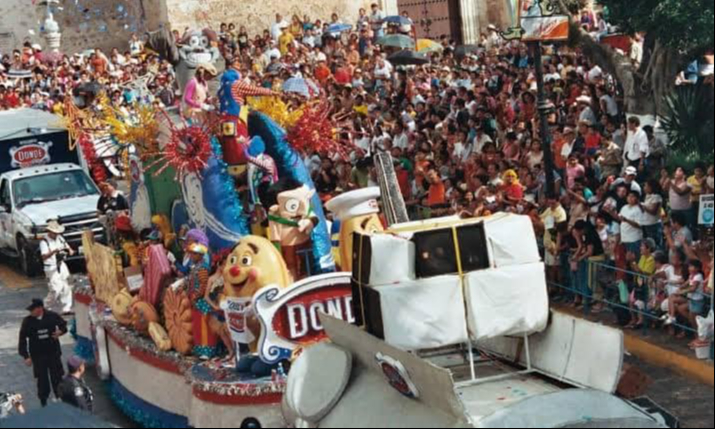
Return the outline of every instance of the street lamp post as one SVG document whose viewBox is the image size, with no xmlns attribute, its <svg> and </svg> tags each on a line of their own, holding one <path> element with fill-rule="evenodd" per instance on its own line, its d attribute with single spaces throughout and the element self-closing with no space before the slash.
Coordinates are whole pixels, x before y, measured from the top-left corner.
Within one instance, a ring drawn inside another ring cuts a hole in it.
<svg viewBox="0 0 715 429">
<path fill-rule="evenodd" d="M 549 129 L 548 116 L 552 112 L 553 108 L 550 104 L 545 95 L 542 50 L 541 42 L 528 42 L 534 56 L 537 85 L 537 97 L 539 116 L 540 130 L 540 134 L 544 156 L 544 167 L 546 178 L 546 198 L 554 198 L 557 196 L 555 186 L 555 170 L 552 149 L 552 142 L 551 133 Z"/>
</svg>

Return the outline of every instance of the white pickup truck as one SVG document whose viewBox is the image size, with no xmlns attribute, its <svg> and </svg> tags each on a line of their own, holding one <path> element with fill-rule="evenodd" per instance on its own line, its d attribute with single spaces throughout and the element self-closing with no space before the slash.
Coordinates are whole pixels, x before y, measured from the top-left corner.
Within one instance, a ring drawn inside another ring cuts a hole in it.
<svg viewBox="0 0 715 429">
<path fill-rule="evenodd" d="M 65 238 L 76 253 L 75 259 L 83 259 L 81 245 L 82 231 L 89 229 L 93 230 L 97 239 L 103 238 L 104 231 L 98 219 L 97 206 L 100 194 L 96 186 L 81 167 L 74 164 L 51 164 L 10 171 L 0 175 L 0 251 L 7 255 L 19 258 L 21 270 L 30 277 L 38 275 L 42 272 L 42 264 L 39 252 L 39 245 L 46 233 L 47 220 L 57 219 L 66 227 Z"/>
</svg>

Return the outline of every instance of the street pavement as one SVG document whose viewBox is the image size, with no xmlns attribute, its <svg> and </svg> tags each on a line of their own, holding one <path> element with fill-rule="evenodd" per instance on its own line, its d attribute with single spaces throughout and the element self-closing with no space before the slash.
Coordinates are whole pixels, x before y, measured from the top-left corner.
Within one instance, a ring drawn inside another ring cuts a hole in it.
<svg viewBox="0 0 715 429">
<path fill-rule="evenodd" d="M 0 392 L 10 392 L 22 394 L 28 414 L 40 408 L 35 382 L 31 369 L 25 366 L 23 361 L 18 355 L 18 335 L 22 321 L 27 314 L 25 310 L 32 298 L 44 298 L 47 293 L 47 289 L 43 280 L 29 280 L 12 271 L 6 263 L 0 263 Z M 86 380 L 95 394 L 95 415 L 116 427 L 127 428 L 135 427 L 111 402 L 102 383 L 91 368 L 87 372 Z M 74 342 L 70 335 L 62 337 L 63 360 L 69 358 L 73 353 Z"/>
<path fill-rule="evenodd" d="M 648 364 L 633 357 L 627 357 L 626 362 L 639 368 L 651 377 L 653 382 L 649 387 L 645 395 L 675 416 L 680 419 L 683 428 L 715 428 L 715 414 L 713 408 L 715 397 L 715 392 L 711 386 L 689 380 L 667 369 L 659 368 Z"/>
</svg>

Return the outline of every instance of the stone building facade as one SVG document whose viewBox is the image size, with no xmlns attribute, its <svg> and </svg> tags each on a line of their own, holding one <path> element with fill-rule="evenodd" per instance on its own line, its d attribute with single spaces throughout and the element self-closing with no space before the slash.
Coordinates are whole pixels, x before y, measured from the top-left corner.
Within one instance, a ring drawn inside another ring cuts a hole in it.
<svg viewBox="0 0 715 429">
<path fill-rule="evenodd" d="M 334 11 L 347 23 L 355 23 L 360 7 L 368 7 L 374 1 L 380 3 L 387 14 L 397 14 L 401 10 L 397 0 L 165 0 L 60 0 L 60 5 L 54 11 L 55 20 L 59 23 L 62 34 L 62 51 L 71 54 L 95 47 L 108 50 L 114 47 L 125 50 L 132 34 L 158 29 L 165 24 L 174 29 L 216 27 L 222 22 L 246 25 L 250 33 L 256 34 L 269 27 L 274 20 L 276 12 L 280 12 L 288 21 L 293 14 L 307 15 L 312 19 L 328 19 Z M 43 0 L 0 0 L 0 53 L 5 54 L 26 42 L 45 44 L 41 34 L 46 7 L 40 5 Z M 488 24 L 500 25 L 506 18 L 504 0 L 459 0 L 459 12 L 462 25 L 462 34 L 464 43 L 475 43 Z"/>
</svg>

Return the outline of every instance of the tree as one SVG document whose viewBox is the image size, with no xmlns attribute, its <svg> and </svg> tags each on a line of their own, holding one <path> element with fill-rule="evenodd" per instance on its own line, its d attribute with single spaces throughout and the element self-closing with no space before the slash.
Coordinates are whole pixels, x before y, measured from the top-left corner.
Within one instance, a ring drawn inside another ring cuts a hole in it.
<svg viewBox="0 0 715 429">
<path fill-rule="evenodd" d="M 715 38 L 715 31 L 713 25 L 715 7 L 712 0 L 601 0 L 600 2 L 608 11 L 608 22 L 627 34 L 645 33 L 644 58 L 640 68 L 636 69 L 627 58 L 609 47 L 598 43 L 587 33 L 578 26 L 578 22 L 574 19 L 572 31 L 572 43 L 579 45 L 587 55 L 601 67 L 617 77 L 624 89 L 627 110 L 631 113 L 640 114 L 664 114 L 666 110 L 666 97 L 672 92 L 677 74 L 695 57 L 712 49 Z M 558 0 L 562 9 L 575 16 L 582 6 L 584 0 Z"/>
</svg>

